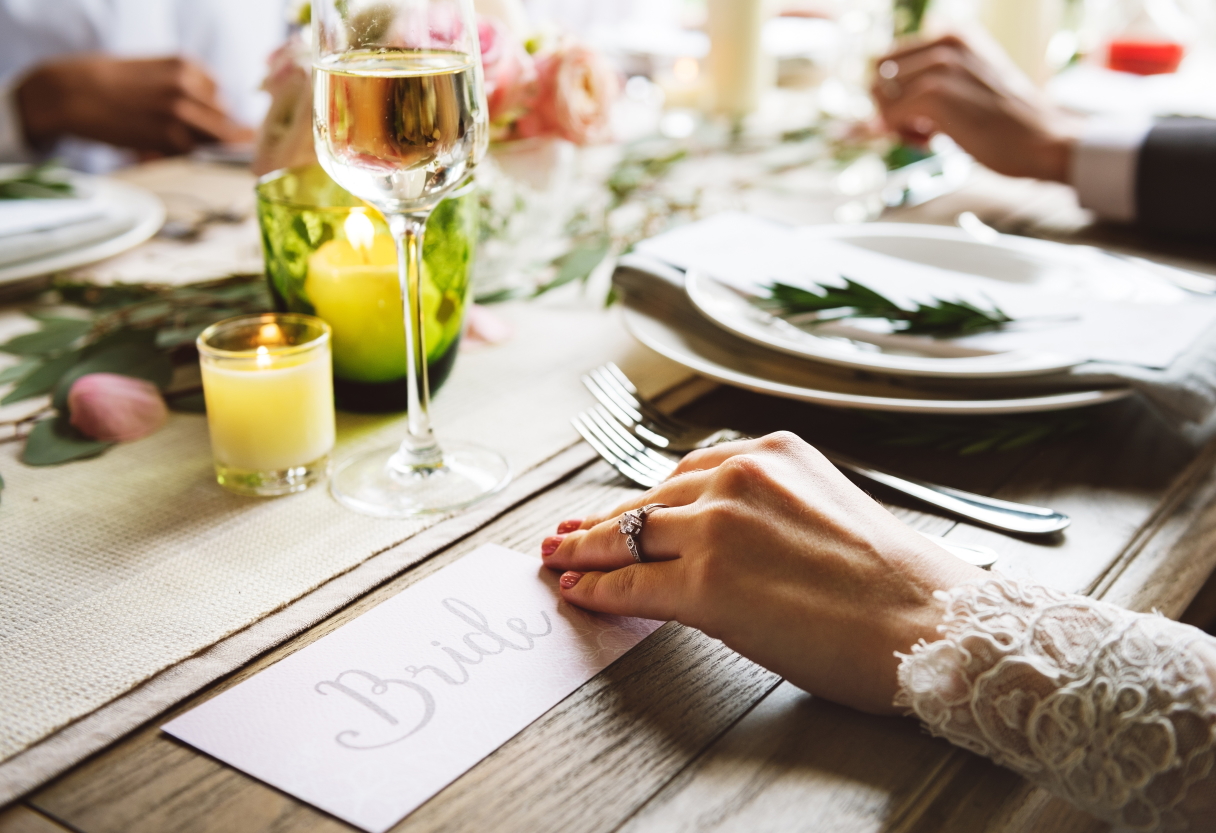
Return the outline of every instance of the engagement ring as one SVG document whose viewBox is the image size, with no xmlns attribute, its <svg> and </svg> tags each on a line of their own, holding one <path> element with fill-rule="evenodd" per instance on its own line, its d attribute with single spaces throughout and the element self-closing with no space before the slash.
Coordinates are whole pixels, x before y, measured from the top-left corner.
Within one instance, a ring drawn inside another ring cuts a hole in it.
<svg viewBox="0 0 1216 833">
<path fill-rule="evenodd" d="M 626 536 L 626 544 L 631 555 L 637 563 L 643 563 L 645 559 L 641 550 L 640 537 L 648 514 L 656 509 L 669 507 L 663 504 L 652 503 L 635 510 L 625 511 L 618 521 L 620 533 Z"/>
</svg>

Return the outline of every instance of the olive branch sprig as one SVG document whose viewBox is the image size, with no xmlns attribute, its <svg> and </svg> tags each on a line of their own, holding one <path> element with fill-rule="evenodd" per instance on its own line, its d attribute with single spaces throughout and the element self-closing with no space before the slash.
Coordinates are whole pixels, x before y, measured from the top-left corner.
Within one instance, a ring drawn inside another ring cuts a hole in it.
<svg viewBox="0 0 1216 833">
<path fill-rule="evenodd" d="M 952 301 L 937 299 L 928 304 L 918 303 L 914 309 L 905 309 L 881 294 L 849 278 L 844 278 L 844 287 L 817 284 L 822 293 L 780 282 L 774 282 L 765 287 L 768 296 L 755 299 L 757 304 L 784 318 L 814 313 L 814 318 L 796 323 L 811 326 L 848 318 L 872 318 L 889 320 L 900 334 L 929 336 L 941 339 L 965 336 L 999 329 L 1015 320 L 996 307 L 984 309 L 964 300 Z"/>
<path fill-rule="evenodd" d="M 63 177 L 62 170 L 52 162 L 39 165 L 26 167 L 9 177 L 0 178 L 0 200 L 69 198 L 75 194 L 74 186 Z"/>
</svg>

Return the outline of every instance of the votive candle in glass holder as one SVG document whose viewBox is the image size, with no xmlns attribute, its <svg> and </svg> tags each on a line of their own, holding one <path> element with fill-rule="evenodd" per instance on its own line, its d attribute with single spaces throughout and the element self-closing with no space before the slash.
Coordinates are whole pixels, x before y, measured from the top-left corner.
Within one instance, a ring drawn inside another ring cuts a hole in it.
<svg viewBox="0 0 1216 833">
<path fill-rule="evenodd" d="M 214 462 L 218 483 L 237 493 L 256 496 L 273 496 L 302 491 L 325 477 L 335 439 L 335 424 L 330 327 L 318 317 L 295 313 L 272 313 L 240 316 L 222 321 L 205 329 L 197 340 Z"/>
</svg>

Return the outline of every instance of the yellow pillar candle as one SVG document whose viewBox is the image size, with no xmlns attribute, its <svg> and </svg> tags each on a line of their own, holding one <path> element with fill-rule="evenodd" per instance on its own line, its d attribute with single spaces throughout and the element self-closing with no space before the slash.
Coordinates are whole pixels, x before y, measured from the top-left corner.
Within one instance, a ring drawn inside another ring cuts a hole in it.
<svg viewBox="0 0 1216 833">
<path fill-rule="evenodd" d="M 289 313 L 243 316 L 215 324 L 199 336 L 198 344 L 212 449 L 218 479 L 221 485 L 243 494 L 274 495 L 302 490 L 324 476 L 336 436 L 329 326 L 316 317 Z"/>
<path fill-rule="evenodd" d="M 343 225 L 346 237 L 329 240 L 310 256 L 305 291 L 316 313 L 333 328 L 333 365 L 340 378 L 362 382 L 390 382 L 404 377 L 406 370 L 404 324 L 395 244 L 388 234 L 376 234 L 372 221 L 362 211 L 354 210 Z M 422 282 L 424 333 L 429 351 L 443 339 L 445 324 L 456 310 L 456 305 L 443 297 L 425 276 Z"/>
</svg>

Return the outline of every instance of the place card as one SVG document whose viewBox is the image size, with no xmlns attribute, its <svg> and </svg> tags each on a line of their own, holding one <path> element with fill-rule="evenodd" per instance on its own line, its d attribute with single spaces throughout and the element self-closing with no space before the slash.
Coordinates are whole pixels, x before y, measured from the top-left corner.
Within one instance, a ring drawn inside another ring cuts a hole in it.
<svg viewBox="0 0 1216 833">
<path fill-rule="evenodd" d="M 161 727 L 167 733 L 267 783 L 371 833 L 385 831 L 658 628 L 661 622 L 595 614 L 571 606 L 560 599 L 556 575 L 534 558 L 488 544 L 383 603 L 325 637 Z"/>
</svg>

